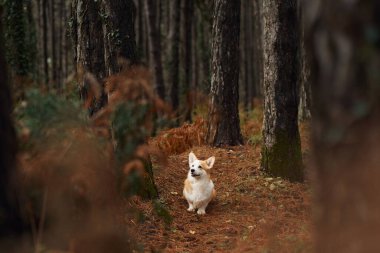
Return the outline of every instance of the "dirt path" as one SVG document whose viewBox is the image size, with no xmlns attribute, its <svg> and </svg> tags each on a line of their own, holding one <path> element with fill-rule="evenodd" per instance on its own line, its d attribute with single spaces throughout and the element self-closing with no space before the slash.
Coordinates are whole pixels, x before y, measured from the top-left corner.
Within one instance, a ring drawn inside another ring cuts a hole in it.
<svg viewBox="0 0 380 253">
<path fill-rule="evenodd" d="M 243 146 L 230 149 L 218 149 L 207 147 L 197 147 L 192 149 L 200 160 L 213 155 L 217 158 L 211 173 L 217 192 L 217 197 L 208 207 L 206 216 L 199 216 L 194 213 L 187 212 L 187 202 L 182 196 L 183 181 L 186 177 L 188 166 L 188 152 L 169 157 L 169 166 L 155 170 L 156 183 L 159 189 L 160 199 L 167 207 L 173 220 L 170 226 L 165 226 L 162 219 L 158 218 L 150 204 L 140 203 L 139 208 L 143 213 L 144 222 L 138 225 L 133 222 L 137 233 L 137 239 L 145 244 L 144 251 L 165 252 L 309 252 L 311 247 L 310 224 L 310 192 L 309 187 L 303 184 L 293 184 L 279 179 L 267 178 L 260 174 L 258 168 L 260 157 L 259 147 Z"/>
</svg>

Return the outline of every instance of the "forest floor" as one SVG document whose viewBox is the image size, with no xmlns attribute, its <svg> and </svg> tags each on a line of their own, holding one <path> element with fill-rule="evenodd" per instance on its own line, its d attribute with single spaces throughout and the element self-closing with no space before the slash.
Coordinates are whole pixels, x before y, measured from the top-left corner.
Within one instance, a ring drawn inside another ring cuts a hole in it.
<svg viewBox="0 0 380 253">
<path fill-rule="evenodd" d="M 163 167 L 155 166 L 155 181 L 159 191 L 160 200 L 167 208 L 172 218 L 170 225 L 166 225 L 156 214 L 151 204 L 140 201 L 136 201 L 139 210 L 143 213 L 144 222 L 140 223 L 133 220 L 128 221 L 128 226 L 132 227 L 137 240 L 144 245 L 144 251 L 149 252 L 308 252 L 312 251 L 311 194 L 311 187 L 306 183 L 293 183 L 277 178 L 271 178 L 261 173 L 259 169 L 260 159 L 260 144 L 235 147 L 223 148 L 214 148 L 203 145 L 194 147 L 179 154 L 169 156 L 167 165 Z M 192 149 L 199 159 L 205 159 L 211 156 L 216 156 L 216 161 L 211 173 L 211 177 L 215 185 L 217 196 L 207 207 L 205 216 L 200 216 L 195 213 L 187 212 L 187 203 L 182 195 L 183 183 L 187 175 L 188 167 L 188 154 Z M 305 127 L 301 127 L 301 137 L 304 151 L 308 149 L 308 136 Z"/>
</svg>

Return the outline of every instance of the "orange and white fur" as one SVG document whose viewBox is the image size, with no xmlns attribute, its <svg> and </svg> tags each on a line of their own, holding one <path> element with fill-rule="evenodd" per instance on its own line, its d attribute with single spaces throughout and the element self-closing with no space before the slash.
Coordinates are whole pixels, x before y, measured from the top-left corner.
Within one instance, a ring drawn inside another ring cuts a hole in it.
<svg viewBox="0 0 380 253">
<path fill-rule="evenodd" d="M 215 161 L 214 155 L 206 160 L 198 160 L 194 153 L 192 151 L 189 155 L 189 169 L 188 173 L 187 178 L 184 183 L 183 194 L 187 201 L 189 205 L 188 211 L 192 212 L 197 210 L 197 214 L 202 215 L 206 214 L 205 210 L 210 201 L 215 197 L 216 193 L 213 182 L 210 178 L 209 171 L 213 166 Z"/>
</svg>

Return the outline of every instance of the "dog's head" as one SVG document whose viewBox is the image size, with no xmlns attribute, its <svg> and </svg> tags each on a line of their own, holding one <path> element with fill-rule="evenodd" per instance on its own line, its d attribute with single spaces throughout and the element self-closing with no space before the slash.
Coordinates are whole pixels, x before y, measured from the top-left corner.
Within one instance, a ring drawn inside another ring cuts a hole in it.
<svg viewBox="0 0 380 253">
<path fill-rule="evenodd" d="M 194 153 L 192 151 L 189 155 L 189 174 L 190 176 L 195 178 L 198 179 L 202 178 L 204 176 L 208 175 L 208 173 L 207 171 L 211 169 L 213 166 L 215 161 L 215 157 L 213 156 L 209 158 L 206 160 L 198 160 Z"/>
</svg>

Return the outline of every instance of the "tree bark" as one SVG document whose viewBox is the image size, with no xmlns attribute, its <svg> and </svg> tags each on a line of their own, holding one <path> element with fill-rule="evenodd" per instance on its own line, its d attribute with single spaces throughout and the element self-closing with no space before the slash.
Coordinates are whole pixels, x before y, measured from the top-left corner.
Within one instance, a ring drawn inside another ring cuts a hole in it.
<svg viewBox="0 0 380 253">
<path fill-rule="evenodd" d="M 299 83 L 300 87 L 299 104 L 299 113 L 298 117 L 300 121 L 307 120 L 311 118 L 311 89 L 309 80 L 310 76 L 310 68 L 306 52 L 305 45 L 305 38 L 303 17 L 304 13 L 303 8 L 303 0 L 297 0 L 298 8 L 298 14 L 300 22 L 300 27 L 299 25 L 300 33 L 300 53 L 299 51 L 301 68 L 299 79 L 300 77 Z"/>
<path fill-rule="evenodd" d="M 145 0 L 142 3 L 142 4 L 144 11 L 143 25 L 144 29 L 144 34 L 146 35 L 144 38 L 144 49 L 146 61 L 146 64 L 149 66 L 151 66 L 153 59 L 152 61 L 149 47 L 150 49 L 149 42 L 150 44 L 149 31 L 149 27 L 148 29 L 149 24 L 148 20 L 145 14 L 146 14 L 145 8 L 146 10 L 145 4 Z"/>
<path fill-rule="evenodd" d="M 92 0 L 73 0 L 74 16 L 72 17 L 74 25 L 73 24 L 74 34 L 74 41 L 77 69 L 82 67 L 84 71 L 94 74 L 101 83 L 106 75 L 106 67 L 104 57 L 104 45 L 102 28 L 102 23 L 100 15 L 100 3 Z M 92 115 L 105 105 L 106 101 L 106 97 L 104 93 L 100 99 L 96 99 L 89 109 L 90 116 Z M 82 99 L 87 99 L 87 91 L 90 86 L 87 82 L 87 80 L 83 80 L 81 91 L 81 95 Z"/>
<path fill-rule="evenodd" d="M 73 60 L 75 67 L 74 66 L 74 70 L 77 74 L 78 68 L 77 64 L 78 60 L 78 52 L 77 48 L 78 42 L 78 25 L 77 10 L 78 0 L 72 0 L 70 4 L 70 17 L 71 21 L 70 30 L 70 35 L 72 43 L 73 53 Z M 45 0 L 41 0 L 43 1 Z"/>
<path fill-rule="evenodd" d="M 129 61 L 130 64 L 134 64 L 138 61 L 136 45 L 135 23 L 136 9 L 133 0 L 103 0 L 102 3 L 103 10 L 106 16 L 103 20 L 104 50 L 107 75 L 111 75 L 118 72 L 120 70 L 120 66 L 118 66 L 118 59 L 121 58 Z"/>
<path fill-rule="evenodd" d="M 198 18 L 195 11 L 194 10 L 192 25 L 192 58 L 191 56 L 192 63 L 192 82 L 191 84 L 193 92 L 193 97 L 192 95 L 194 105 L 197 101 L 197 95 L 199 82 L 199 69 L 198 52 L 199 52 L 197 43 L 198 39 L 197 26 L 196 26 L 198 19 Z"/>
<path fill-rule="evenodd" d="M 239 88 L 238 84 L 239 78 L 239 49 L 240 15 L 240 1 L 220 0 L 215 1 L 213 18 L 214 16 L 212 35 L 212 75 L 210 96 L 211 96 L 208 119 L 207 142 L 213 146 L 232 145 L 239 145 L 243 143 L 240 127 L 239 113 L 238 109 L 239 93 Z"/>
<path fill-rule="evenodd" d="M 246 37 L 247 43 L 247 63 L 246 67 L 247 77 L 247 89 L 248 95 L 247 102 L 248 102 L 247 106 L 250 111 L 254 108 L 253 100 L 255 96 L 256 98 L 257 93 L 255 84 L 254 80 L 255 76 L 254 65 L 254 44 L 255 44 L 253 35 L 254 31 L 253 20 L 254 15 L 253 8 L 253 2 L 249 0 L 248 4 L 247 9 L 248 16 L 247 14 L 247 39 Z"/>
<path fill-rule="evenodd" d="M 41 79 L 41 75 L 43 72 L 43 65 L 42 61 L 41 52 L 43 52 L 42 41 L 42 14 L 42 7 L 41 0 L 37 0 L 33 2 L 32 3 L 33 8 L 35 11 L 35 17 L 34 17 L 36 21 L 36 35 L 38 43 L 37 44 L 37 70 L 36 77 L 39 82 Z"/>
<path fill-rule="evenodd" d="M 311 119 L 311 89 L 310 84 L 308 80 L 309 72 L 306 68 L 307 67 L 302 67 L 302 72 L 303 72 L 300 77 L 300 85 L 299 106 L 299 113 L 298 117 L 300 121 L 303 121 Z M 305 59 L 304 57 L 303 61 L 302 65 L 306 64 L 305 63 Z"/>
<path fill-rule="evenodd" d="M 59 28 L 58 37 L 58 72 L 57 70 L 58 75 L 57 79 L 58 85 L 58 92 L 61 93 L 63 88 L 63 81 L 64 73 L 63 64 L 64 44 L 64 38 L 65 32 L 64 34 L 65 28 L 64 16 L 65 8 L 65 0 L 60 0 L 59 3 L 59 19 L 58 23 L 59 25 L 58 30 Z"/>
<path fill-rule="evenodd" d="M 137 36 L 137 49 L 138 55 L 140 60 L 146 58 L 145 43 L 144 45 L 145 41 L 146 33 L 144 33 L 144 24 L 145 26 L 144 19 L 144 7 L 143 0 L 136 0 L 136 5 L 137 25 L 137 30 L 136 28 Z"/>
<path fill-rule="evenodd" d="M 253 38 L 254 42 L 253 49 L 253 75 L 254 75 L 253 79 L 254 85 L 253 83 L 254 88 L 253 89 L 256 96 L 263 96 L 263 32 L 262 21 L 263 23 L 262 12 L 262 2 L 259 0 L 254 0 L 252 4 L 253 4 Z"/>
<path fill-rule="evenodd" d="M 56 38 L 57 34 L 56 33 L 56 19 L 55 4 L 55 0 L 50 0 L 50 2 L 49 6 L 51 19 L 50 21 L 51 35 L 50 34 L 51 42 L 51 51 L 52 71 L 52 85 L 55 89 L 59 88 L 59 86 L 57 82 L 58 71 L 57 66 L 57 51 L 56 47 L 57 43 Z"/>
<path fill-rule="evenodd" d="M 249 93 L 248 95 L 247 76 L 248 75 L 247 68 L 247 54 L 248 52 L 246 50 L 248 41 L 246 40 L 247 34 L 247 1 L 241 1 L 241 12 L 240 33 L 240 63 L 239 61 L 240 67 L 239 82 L 240 90 L 244 93 L 242 93 L 244 108 L 247 112 L 248 110 L 248 99 Z"/>
<path fill-rule="evenodd" d="M 307 39 L 311 68 L 311 81 L 313 100 L 313 157 L 315 172 L 317 209 L 316 210 L 316 252 L 380 252 L 379 236 L 380 232 L 380 183 L 379 159 L 380 139 L 379 133 L 380 125 L 380 95 L 378 71 L 380 67 L 380 41 L 379 37 L 380 25 L 380 1 L 342 1 L 312 0 L 305 7 Z"/>
<path fill-rule="evenodd" d="M 173 1 L 169 0 L 164 0 L 164 5 L 165 21 L 164 25 L 165 31 L 164 29 L 165 34 L 169 34 L 170 33 L 171 25 L 170 21 L 171 19 L 171 2 Z"/>
<path fill-rule="evenodd" d="M 198 42 L 199 46 L 198 47 L 200 70 L 200 78 L 201 82 L 199 83 L 199 87 L 204 93 L 209 93 L 210 89 L 211 77 L 211 72 L 210 68 L 211 62 L 211 36 L 212 24 L 208 10 L 211 9 L 210 2 L 203 2 L 201 1 L 197 3 L 199 18 L 198 25 L 197 23 Z"/>
<path fill-rule="evenodd" d="M 179 56 L 180 32 L 180 8 L 181 0 L 171 0 L 170 33 L 170 50 L 171 48 L 169 65 L 171 70 L 169 71 L 170 75 L 171 91 L 170 90 L 171 103 L 172 107 L 175 112 L 178 110 L 179 102 L 179 65 L 180 61 Z M 177 114 L 178 117 L 178 113 Z"/>
<path fill-rule="evenodd" d="M 252 80 L 254 69 L 253 71 L 252 60 L 253 55 L 252 46 L 253 42 L 252 35 L 253 30 L 251 17 L 253 14 L 251 11 L 251 2 L 247 1 L 241 1 L 241 23 L 240 30 L 241 28 L 240 49 L 240 77 L 241 87 L 243 92 L 243 99 L 244 109 L 247 111 L 251 110 L 252 108 L 253 93 L 252 92 L 254 84 Z"/>
<path fill-rule="evenodd" d="M 150 55 L 151 63 L 153 67 L 155 85 L 157 93 L 162 100 L 165 100 L 165 87 L 163 75 L 163 71 L 161 53 L 161 41 L 158 26 L 161 24 L 157 24 L 157 4 L 156 0 L 145 0 L 146 15 L 148 23 L 149 39 Z"/>
<path fill-rule="evenodd" d="M 298 29 L 295 29 L 299 24 L 297 16 L 297 9 L 296 0 L 265 0 L 263 1 L 264 69 L 264 92 L 265 96 L 264 107 L 263 140 L 261 167 L 264 171 L 273 176 L 279 176 L 294 181 L 303 181 L 303 170 L 300 140 L 298 125 L 298 98 L 299 92 L 298 88 L 299 72 L 299 34 Z"/>
<path fill-rule="evenodd" d="M 184 35 L 184 62 L 183 60 L 184 68 L 184 85 L 183 90 L 186 97 L 186 102 L 185 121 L 190 122 L 192 121 L 192 109 L 193 105 L 192 90 L 191 84 L 192 80 L 192 27 L 194 11 L 194 5 L 193 1 L 184 0 L 183 5 L 184 3 L 183 12 L 183 21 L 184 19 L 183 25 L 184 25 L 183 29 Z"/>
</svg>

